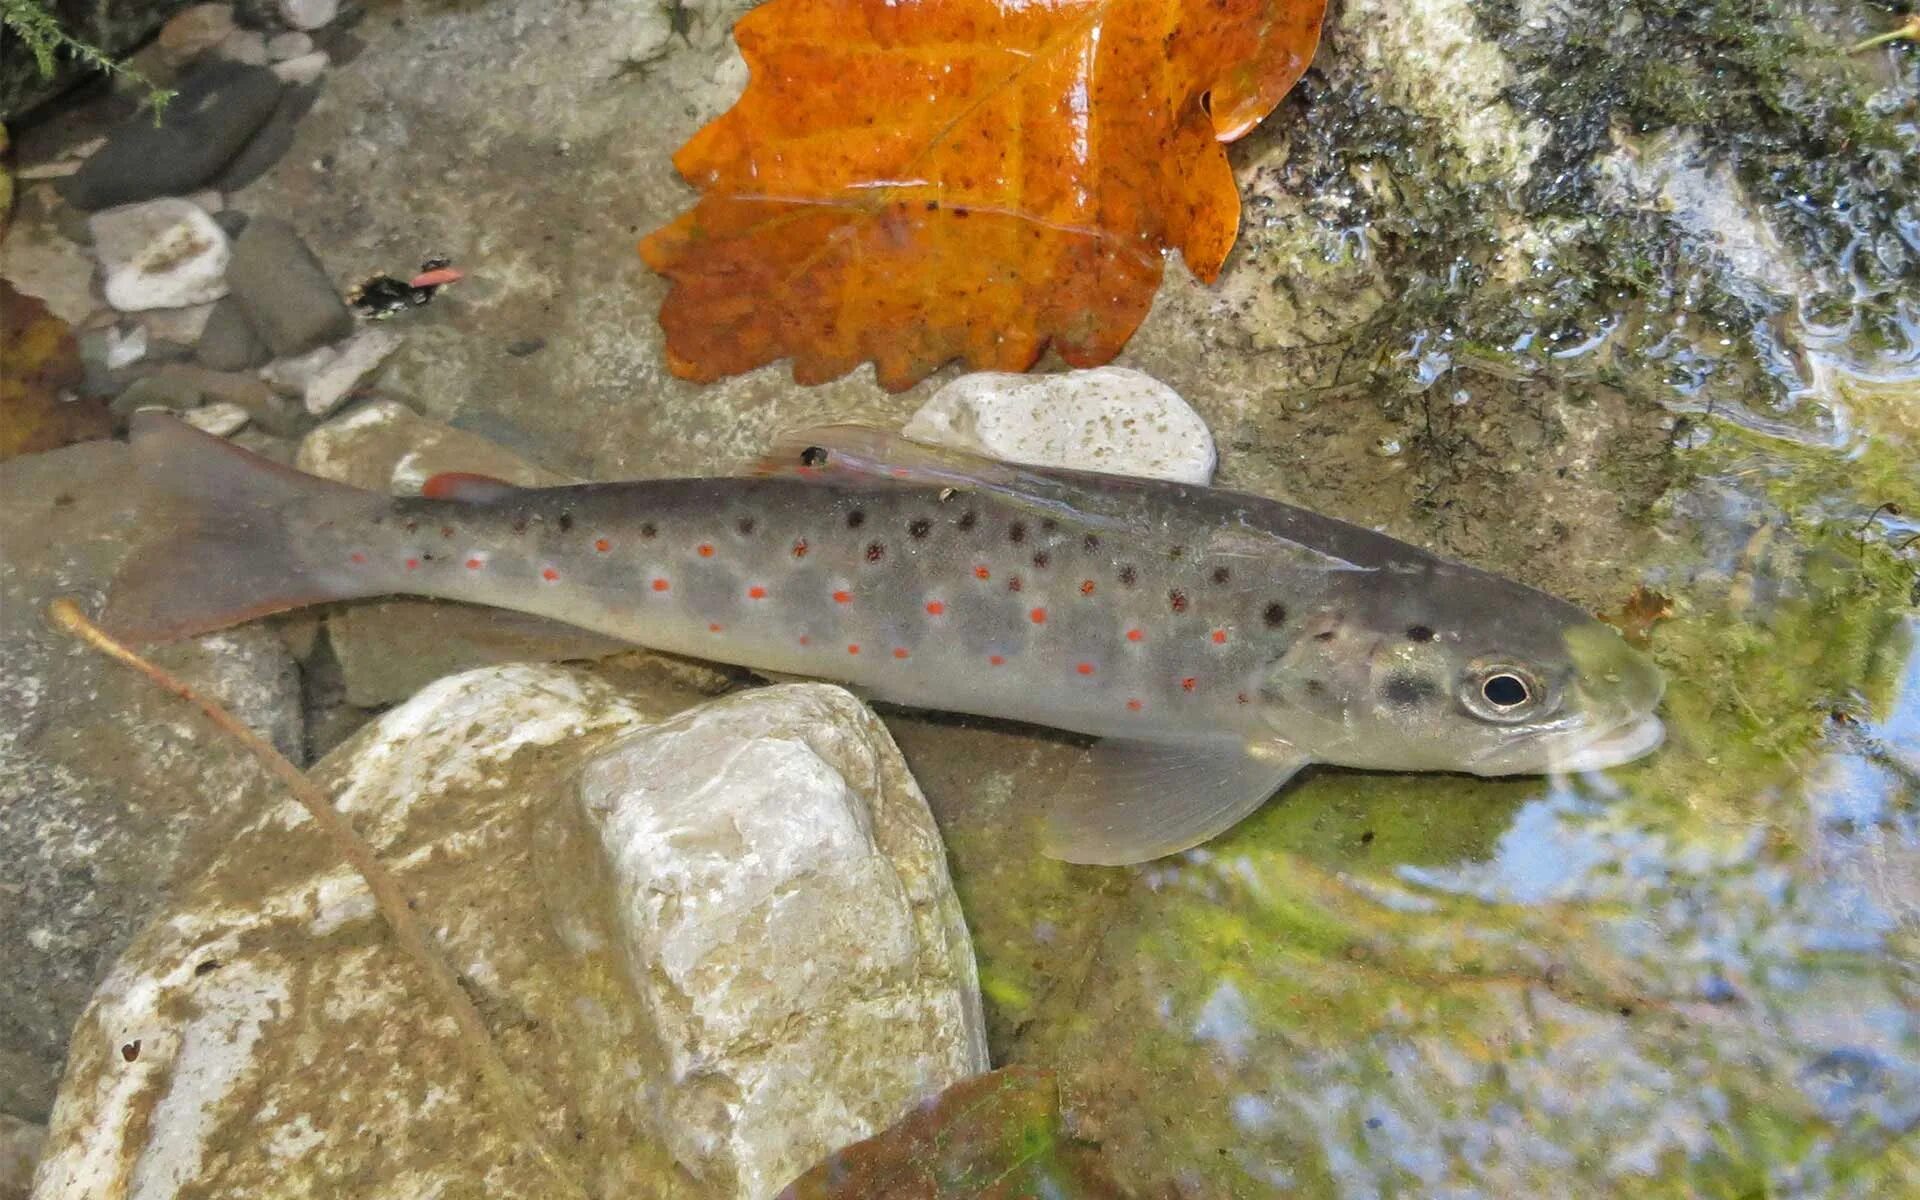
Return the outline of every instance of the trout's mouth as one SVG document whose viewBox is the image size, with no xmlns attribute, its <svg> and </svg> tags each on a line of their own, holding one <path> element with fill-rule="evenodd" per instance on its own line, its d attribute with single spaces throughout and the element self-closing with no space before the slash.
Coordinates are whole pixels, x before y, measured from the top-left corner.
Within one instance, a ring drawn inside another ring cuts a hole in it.
<svg viewBox="0 0 1920 1200">
<path fill-rule="evenodd" d="M 1665 734 L 1664 722 L 1656 716 L 1649 714 L 1635 719 L 1583 744 L 1561 751 L 1556 748 L 1549 748 L 1547 766 L 1550 773 L 1573 773 L 1610 768 L 1633 761 L 1649 753 L 1663 743 Z"/>
</svg>

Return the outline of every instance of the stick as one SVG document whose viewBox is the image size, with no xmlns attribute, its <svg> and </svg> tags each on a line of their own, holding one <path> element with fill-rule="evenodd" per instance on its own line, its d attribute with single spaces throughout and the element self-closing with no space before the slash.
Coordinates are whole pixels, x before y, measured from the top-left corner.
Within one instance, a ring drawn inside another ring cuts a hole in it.
<svg viewBox="0 0 1920 1200">
<path fill-rule="evenodd" d="M 577 1177 L 552 1153 L 541 1133 L 534 1110 L 515 1082 L 474 1005 L 446 963 L 431 946 L 397 879 L 378 859 L 322 790 L 264 739 L 219 706 L 101 630 L 71 600 L 58 599 L 49 607 L 49 617 L 57 626 L 141 674 L 162 689 L 198 707 L 220 731 L 238 742 L 283 784 L 302 805 L 335 848 L 362 878 L 400 947 L 425 971 L 430 990 L 454 1019 L 459 1031 L 458 1048 L 493 1090 L 509 1116 L 521 1129 L 539 1161 L 571 1194 L 585 1198 L 585 1189 Z"/>
</svg>

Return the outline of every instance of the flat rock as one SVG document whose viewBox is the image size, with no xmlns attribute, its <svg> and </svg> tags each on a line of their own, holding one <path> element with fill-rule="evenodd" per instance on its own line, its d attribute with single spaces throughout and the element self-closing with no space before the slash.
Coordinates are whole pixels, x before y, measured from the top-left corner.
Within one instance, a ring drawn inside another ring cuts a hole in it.
<svg viewBox="0 0 1920 1200">
<path fill-rule="evenodd" d="M 844 691 L 820 685 L 766 689 L 681 712 L 690 697 L 667 688 L 616 684 L 579 669 L 504 666 L 445 679 L 357 733 L 312 771 L 390 868 L 489 1025 L 493 1040 L 568 1167 L 602 1194 L 761 1198 L 835 1148 L 885 1127 L 927 1096 L 986 1065 L 971 952 L 929 809 L 883 726 Z M 332 1194 L 344 1178 L 362 1195 L 551 1195 L 555 1189 L 468 1068 L 454 1027 L 418 987 L 419 969 L 396 948 L 358 880 L 289 801 L 242 828 L 195 887 L 129 946 L 80 1021 L 34 1195 L 40 1200 L 125 1196 Z"/>
<path fill-rule="evenodd" d="M 236 433 L 249 422 L 249 413 L 244 407 L 228 402 L 213 402 L 183 414 L 186 422 L 214 436 L 226 437 Z"/>
<path fill-rule="evenodd" d="M 136 113 L 114 129 L 105 145 L 60 185 L 63 195 L 77 207 L 93 210 L 193 191 L 211 179 L 233 159 L 273 114 L 283 92 L 281 83 L 268 69 L 213 59 L 187 74 L 178 84 L 178 94 L 157 125 L 147 112 Z"/>
<path fill-rule="evenodd" d="M 243 305 L 252 324 L 276 356 L 296 355 L 347 336 L 353 329 L 352 316 L 321 265 L 290 225 L 276 218 L 255 217 L 237 239 L 227 278 L 235 297 Z"/>
<path fill-rule="evenodd" d="M 231 161 L 214 177 L 213 182 L 226 193 L 235 192 L 258 180 L 280 160 L 293 143 L 297 127 L 319 95 L 319 84 L 285 87 L 278 102 L 269 118 Z"/>
<path fill-rule="evenodd" d="M 72 325 L 80 324 L 101 305 L 92 288 L 94 261 L 87 251 L 64 235 L 55 213 L 23 199 L 6 234 L 0 254 L 0 275 L 18 291 L 42 300 L 53 314 Z"/>
<path fill-rule="evenodd" d="M 201 333 L 194 345 L 194 354 L 198 361 L 209 368 L 224 371 L 238 371 L 258 366 L 267 361 L 270 351 L 255 329 L 239 301 L 230 295 L 215 304 Z"/>
<path fill-rule="evenodd" d="M 372 325 L 357 332 L 319 364 L 302 389 L 302 398 L 307 411 L 314 416 L 324 417 L 337 409 L 367 375 L 372 373 L 402 342 L 401 334 L 391 329 Z"/>
<path fill-rule="evenodd" d="M 1173 389 L 1141 372 L 1127 368 L 1104 367 L 1046 375 L 982 372 L 961 376 L 943 387 L 910 418 L 903 431 L 908 436 L 1015 462 L 1153 477 L 1203 485 L 1211 482 L 1217 461 L 1213 439 L 1204 421 Z"/>
<path fill-rule="evenodd" d="M 43 613 L 53 598 L 70 595 L 95 608 L 114 569 L 132 546 L 171 527 L 173 512 L 134 484 L 124 444 L 90 442 L 0 463 L 0 695 L 0 858 L 7 866 L 0 907 L 0 943 L 9 948 L 0 972 L 0 1110 L 34 1120 L 45 1116 L 65 1058 L 71 1025 L 111 960 L 182 880 L 193 876 L 236 819 L 255 808 L 271 786 L 256 764 L 175 698 L 48 625 Z M 294 755 L 302 753 L 297 671 L 283 644 L 263 627 L 251 626 L 154 649 L 153 657 Z"/>
<path fill-rule="evenodd" d="M 225 272 L 233 252 L 225 233 L 203 210 L 182 199 L 164 198 L 100 211 L 91 218 L 95 249 L 105 275 L 105 292 L 108 303 L 122 312 L 179 308 L 211 302 L 226 294 Z"/>
<path fill-rule="evenodd" d="M 231 61 L 254 66 L 265 66 L 270 62 L 265 34 L 255 30 L 235 29 L 222 40 L 217 49 L 218 55 Z"/>
<path fill-rule="evenodd" d="M 156 309 L 142 312 L 139 319 L 151 338 L 191 345 L 201 337 L 213 311 L 214 303 L 204 303 L 180 308 Z"/>
</svg>

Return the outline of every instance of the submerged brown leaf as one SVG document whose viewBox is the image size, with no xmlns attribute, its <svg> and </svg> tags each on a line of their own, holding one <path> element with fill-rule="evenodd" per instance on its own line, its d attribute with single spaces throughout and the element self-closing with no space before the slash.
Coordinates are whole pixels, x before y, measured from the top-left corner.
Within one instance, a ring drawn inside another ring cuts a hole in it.
<svg viewBox="0 0 1920 1200">
<path fill-rule="evenodd" d="M 0 460 L 23 454 L 50 450 L 82 440 L 105 437 L 111 433 L 111 417 L 101 401 L 62 398 L 82 379 L 82 368 L 72 330 L 38 298 L 18 292 L 9 284 L 0 280 Z"/>
<path fill-rule="evenodd" d="M 956 1083 L 884 1132 L 836 1152 L 779 1193 L 781 1200 L 1018 1200 L 1029 1197 L 1096 1200 L 1124 1195 L 1099 1167 L 1092 1148 L 1069 1138 L 1061 1131 L 1057 1088 L 1051 1072 L 1014 1066 Z"/>
<path fill-rule="evenodd" d="M 1615 627 L 1628 642 L 1643 648 L 1648 644 L 1653 627 L 1674 614 L 1673 602 L 1669 597 L 1644 585 L 1637 585 L 1633 592 L 1618 609 L 1601 616 L 1601 620 Z"/>
</svg>

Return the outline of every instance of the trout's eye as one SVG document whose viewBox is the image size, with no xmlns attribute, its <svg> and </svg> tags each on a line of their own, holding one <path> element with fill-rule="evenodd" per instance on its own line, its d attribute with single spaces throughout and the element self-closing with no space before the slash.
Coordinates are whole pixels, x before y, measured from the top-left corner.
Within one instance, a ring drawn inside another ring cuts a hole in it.
<svg viewBox="0 0 1920 1200">
<path fill-rule="evenodd" d="M 1469 709 L 1482 718 L 1500 722 L 1510 722 L 1524 719 L 1540 708 L 1541 689 L 1530 674 L 1514 666 L 1501 664 L 1483 667 L 1470 676 L 1462 690 L 1462 698 Z"/>
</svg>

